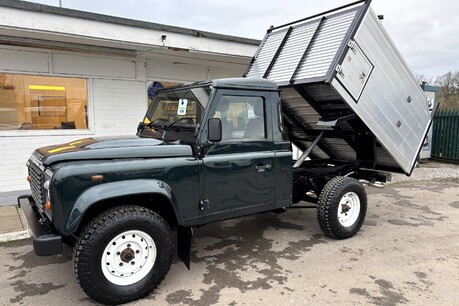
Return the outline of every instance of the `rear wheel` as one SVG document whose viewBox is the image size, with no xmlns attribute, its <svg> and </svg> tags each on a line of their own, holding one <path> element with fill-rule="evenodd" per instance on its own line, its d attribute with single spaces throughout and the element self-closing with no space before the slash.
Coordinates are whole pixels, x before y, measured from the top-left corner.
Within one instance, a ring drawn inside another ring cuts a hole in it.
<svg viewBox="0 0 459 306">
<path fill-rule="evenodd" d="M 317 217 L 320 227 L 326 236 L 337 239 L 345 239 L 354 236 L 360 229 L 364 221 L 367 208 L 367 198 L 365 190 L 357 179 L 346 177 L 335 177 L 326 184 L 321 192 L 318 200 Z"/>
<path fill-rule="evenodd" d="M 161 283 L 170 267 L 173 255 L 173 241 L 170 229 L 166 222 L 158 215 L 152 211 L 142 207 L 132 206 L 123 206 L 111 209 L 101 214 L 89 223 L 82 232 L 75 247 L 74 258 L 75 275 L 81 286 L 87 295 L 97 302 L 107 304 L 117 304 L 124 303 L 141 298 L 147 295 Z"/>
</svg>

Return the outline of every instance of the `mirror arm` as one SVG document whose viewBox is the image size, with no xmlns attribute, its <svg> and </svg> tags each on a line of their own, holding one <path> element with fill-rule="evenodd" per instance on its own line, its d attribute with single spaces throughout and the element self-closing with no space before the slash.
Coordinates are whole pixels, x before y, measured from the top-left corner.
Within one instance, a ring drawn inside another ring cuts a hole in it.
<svg viewBox="0 0 459 306">
<path fill-rule="evenodd" d="M 217 144 L 218 143 L 214 142 L 207 141 L 199 146 L 202 147 L 200 148 L 206 149 L 211 147 Z"/>
</svg>

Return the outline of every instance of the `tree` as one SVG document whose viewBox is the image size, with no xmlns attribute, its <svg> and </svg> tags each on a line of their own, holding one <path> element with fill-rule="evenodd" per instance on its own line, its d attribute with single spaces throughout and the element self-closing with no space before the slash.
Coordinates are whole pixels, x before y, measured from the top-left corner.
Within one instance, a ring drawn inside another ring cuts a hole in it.
<svg viewBox="0 0 459 306">
<path fill-rule="evenodd" d="M 440 87 L 440 91 L 437 94 L 437 99 L 440 103 L 443 108 L 459 108 L 459 71 L 450 71 L 445 74 L 441 76 L 437 77 L 435 84 Z"/>
<path fill-rule="evenodd" d="M 430 76 L 427 76 L 427 75 L 415 72 L 413 72 L 414 79 L 416 80 L 418 84 L 421 84 L 425 82 L 427 84 L 433 84 L 434 78 Z"/>
</svg>

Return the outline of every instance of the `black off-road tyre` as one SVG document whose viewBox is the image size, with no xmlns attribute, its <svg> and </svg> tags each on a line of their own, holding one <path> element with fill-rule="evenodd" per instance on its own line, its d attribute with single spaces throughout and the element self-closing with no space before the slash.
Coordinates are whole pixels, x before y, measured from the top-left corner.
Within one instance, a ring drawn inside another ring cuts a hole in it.
<svg viewBox="0 0 459 306">
<path fill-rule="evenodd" d="M 160 284 L 169 270 L 173 258 L 174 246 L 172 234 L 168 225 L 161 217 L 151 210 L 137 206 L 122 206 L 110 209 L 100 214 L 87 224 L 81 233 L 74 250 L 74 269 L 75 275 L 82 288 L 88 296 L 97 302 L 105 304 L 120 304 L 139 299 L 146 296 Z M 125 281 L 120 275 L 111 275 L 109 269 L 103 271 L 105 262 L 112 261 L 112 266 L 118 266 L 116 259 L 119 260 L 119 269 L 126 268 L 134 269 L 134 260 L 140 265 L 139 272 L 135 272 L 141 279 L 132 283 L 116 284 Z M 114 241 L 119 241 L 118 247 L 125 248 L 124 257 L 108 256 L 119 252 L 107 252 L 107 248 L 115 247 Z M 143 271 L 141 265 L 143 258 L 154 258 L 149 264 L 145 263 Z M 135 238 L 129 238 L 136 235 L 131 235 L 125 239 L 124 233 L 142 233 Z M 130 246 L 126 247 L 130 239 L 132 244 L 139 247 Z M 149 257 L 143 255 L 154 254 Z M 135 259 L 136 253 L 140 255 Z M 123 268 L 121 263 L 126 264 Z"/>
<path fill-rule="evenodd" d="M 346 239 L 355 235 L 359 230 L 364 222 L 367 209 L 367 197 L 365 189 L 359 181 L 353 178 L 345 177 L 335 177 L 326 184 L 320 194 L 317 205 L 317 219 L 322 230 L 326 236 L 337 239 Z M 346 222 L 337 217 L 339 212 L 342 218 L 347 219 L 347 213 L 356 213 Z M 359 208 L 357 209 L 355 204 L 347 204 L 348 199 L 353 203 L 357 203 L 358 196 Z M 345 213 L 347 207 L 352 207 L 355 206 Z"/>
</svg>

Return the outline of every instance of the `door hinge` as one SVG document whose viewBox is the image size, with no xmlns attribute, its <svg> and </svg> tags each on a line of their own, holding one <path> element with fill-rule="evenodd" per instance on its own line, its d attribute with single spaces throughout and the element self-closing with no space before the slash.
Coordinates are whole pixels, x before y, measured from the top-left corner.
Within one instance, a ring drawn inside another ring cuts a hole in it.
<svg viewBox="0 0 459 306">
<path fill-rule="evenodd" d="M 335 69 L 338 74 L 343 78 L 344 78 L 344 74 L 342 66 L 338 64 L 336 68 Z"/>
<path fill-rule="evenodd" d="M 354 41 L 349 41 L 348 43 L 348 47 L 355 53 L 356 53 L 356 49 L 355 51 L 356 47 L 355 49 L 356 43 Z"/>
<path fill-rule="evenodd" d="M 202 211 L 208 209 L 209 209 L 210 205 L 210 203 L 208 199 L 204 200 L 203 200 L 199 202 L 199 209 Z"/>
</svg>

